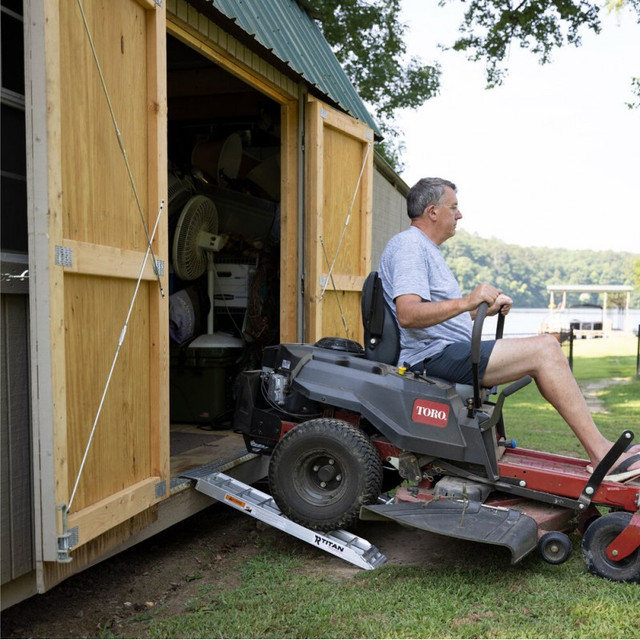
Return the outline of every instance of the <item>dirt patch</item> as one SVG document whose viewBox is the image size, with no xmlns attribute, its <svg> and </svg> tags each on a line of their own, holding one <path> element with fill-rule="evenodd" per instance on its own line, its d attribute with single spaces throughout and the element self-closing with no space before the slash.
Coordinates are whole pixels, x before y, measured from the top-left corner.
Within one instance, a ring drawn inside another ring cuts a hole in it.
<svg viewBox="0 0 640 640">
<path fill-rule="evenodd" d="M 609 379 L 604 379 L 593 382 L 580 384 L 580 388 L 591 413 L 607 413 L 607 412 L 599 396 L 598 392 L 611 386 L 622 383 L 629 382 L 630 378 L 613 378 Z"/>
<path fill-rule="evenodd" d="M 354 580 L 361 570 L 223 505 L 215 505 L 147 541 L 69 579 L 45 594 L 36 596 L 2 613 L 2 638 L 88 638 L 117 636 L 133 638 L 146 636 L 150 615 L 160 619 L 184 612 L 192 599 L 198 597 L 202 585 L 215 583 L 226 589 L 236 588 L 241 583 L 237 567 L 266 548 L 295 552 L 303 561 L 302 571 L 347 580 Z M 487 552 L 485 545 L 449 539 L 422 531 L 413 531 L 391 523 L 365 522 L 354 532 L 376 545 L 388 558 L 387 565 L 416 566 L 431 570 L 455 565 Z M 509 563 L 509 553 L 493 548 L 492 562 L 503 562 L 507 570 Z"/>
<path fill-rule="evenodd" d="M 195 595 L 203 580 L 220 582 L 231 588 L 237 586 L 237 576 L 232 567 L 256 552 L 256 538 L 260 535 L 255 521 L 220 505 L 216 505 L 142 543 L 73 577 L 44 594 L 36 596 L 2 613 L 2 638 L 93 638 L 113 633 L 135 638 L 145 625 L 138 624 L 151 612 L 161 608 L 166 616 L 183 610 L 188 600 Z"/>
</svg>

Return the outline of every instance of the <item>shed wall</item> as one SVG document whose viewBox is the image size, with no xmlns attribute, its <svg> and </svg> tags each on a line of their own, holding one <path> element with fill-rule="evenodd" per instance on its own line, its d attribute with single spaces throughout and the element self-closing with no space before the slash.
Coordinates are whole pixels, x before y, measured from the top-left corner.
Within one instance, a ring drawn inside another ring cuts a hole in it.
<svg viewBox="0 0 640 640">
<path fill-rule="evenodd" d="M 376 164 L 373 180 L 373 212 L 372 235 L 372 253 L 371 268 L 377 270 L 380 256 L 386 244 L 391 237 L 407 228 L 409 221 L 406 211 L 406 200 L 405 189 L 395 183 L 390 182 L 387 172 L 383 172 Z"/>
</svg>

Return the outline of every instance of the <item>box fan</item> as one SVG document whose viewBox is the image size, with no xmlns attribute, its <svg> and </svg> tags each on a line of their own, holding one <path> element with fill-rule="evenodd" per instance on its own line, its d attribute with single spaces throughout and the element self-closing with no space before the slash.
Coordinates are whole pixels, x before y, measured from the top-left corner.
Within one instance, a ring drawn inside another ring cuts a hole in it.
<svg viewBox="0 0 640 640">
<path fill-rule="evenodd" d="M 182 280 L 191 281 L 201 277 L 206 270 L 208 274 L 208 295 L 211 304 L 207 320 L 207 333 L 199 336 L 189 344 L 189 348 L 241 348 L 243 344 L 242 340 L 224 333 L 214 333 L 214 253 L 222 249 L 227 239 L 225 235 L 218 234 L 218 215 L 214 202 L 208 197 L 201 195 L 193 195 L 184 205 L 176 225 L 172 249 L 172 262 L 175 274 Z"/>
</svg>

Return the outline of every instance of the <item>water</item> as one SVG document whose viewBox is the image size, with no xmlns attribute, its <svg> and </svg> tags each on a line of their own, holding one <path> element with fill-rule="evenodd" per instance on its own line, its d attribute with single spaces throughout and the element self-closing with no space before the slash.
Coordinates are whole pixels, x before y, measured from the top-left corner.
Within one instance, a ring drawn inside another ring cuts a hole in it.
<svg viewBox="0 0 640 640">
<path fill-rule="evenodd" d="M 541 308 L 521 309 L 515 308 L 505 317 L 504 336 L 522 336 L 537 335 L 543 322 L 548 322 L 552 319 L 562 319 L 562 323 L 567 329 L 571 321 L 594 322 L 602 322 L 602 310 L 595 308 L 581 308 L 567 309 L 565 313 L 556 311 L 551 315 L 548 308 Z M 630 331 L 637 328 L 640 323 L 640 309 L 630 309 L 625 327 L 625 312 L 607 308 L 606 315 L 606 320 L 611 322 L 612 329 Z M 483 329 L 483 337 L 495 336 L 497 317 L 486 318 Z"/>
</svg>

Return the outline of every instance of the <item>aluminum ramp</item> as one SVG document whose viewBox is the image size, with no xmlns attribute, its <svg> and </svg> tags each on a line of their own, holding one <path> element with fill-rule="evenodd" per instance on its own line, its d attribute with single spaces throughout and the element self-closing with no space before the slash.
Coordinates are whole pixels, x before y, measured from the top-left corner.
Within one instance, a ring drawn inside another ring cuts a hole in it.
<svg viewBox="0 0 640 640">
<path fill-rule="evenodd" d="M 271 496 L 220 472 L 214 472 L 205 476 L 193 476 L 196 481 L 196 490 L 274 527 L 363 569 L 374 569 L 386 562 L 387 558 L 374 546 L 367 541 L 344 530 L 335 530 L 328 533 L 314 531 L 296 523 L 284 516 Z M 188 471 L 184 476 L 189 477 Z"/>
</svg>

